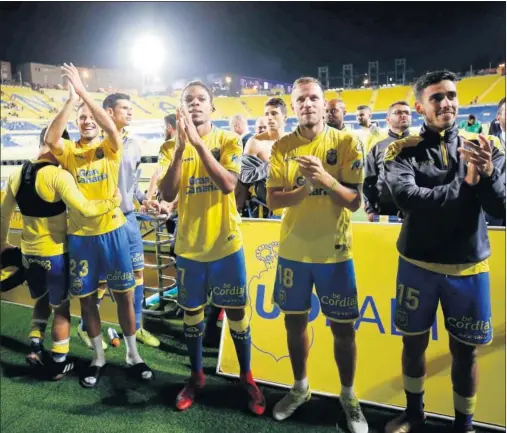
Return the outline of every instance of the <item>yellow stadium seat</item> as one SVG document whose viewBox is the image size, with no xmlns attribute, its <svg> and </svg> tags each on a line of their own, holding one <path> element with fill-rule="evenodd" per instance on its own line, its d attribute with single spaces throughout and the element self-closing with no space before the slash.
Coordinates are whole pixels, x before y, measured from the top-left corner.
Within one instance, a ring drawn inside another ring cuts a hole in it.
<svg viewBox="0 0 507 433">
<path fill-rule="evenodd" d="M 497 80 L 483 93 L 482 97 L 479 98 L 478 103 L 481 104 L 498 104 L 499 101 L 507 95 L 505 91 L 506 87 L 506 76 L 497 76 Z"/>
<path fill-rule="evenodd" d="M 387 111 L 389 107 L 393 102 L 400 101 L 406 101 L 408 104 L 411 96 L 411 88 L 408 86 L 397 86 L 391 87 L 380 88 L 377 95 L 372 111 Z"/>
<path fill-rule="evenodd" d="M 487 75 L 485 76 L 480 76 L 465 78 L 457 83 L 457 87 L 459 102 L 461 106 L 471 105 L 477 103 L 475 100 L 482 96 L 498 79 L 498 75 Z"/>
<path fill-rule="evenodd" d="M 351 114 L 355 112 L 358 106 L 363 105 L 369 105 L 373 94 L 373 89 L 347 89 L 340 92 L 339 96 L 344 102 L 346 106 L 346 111 Z"/>
</svg>

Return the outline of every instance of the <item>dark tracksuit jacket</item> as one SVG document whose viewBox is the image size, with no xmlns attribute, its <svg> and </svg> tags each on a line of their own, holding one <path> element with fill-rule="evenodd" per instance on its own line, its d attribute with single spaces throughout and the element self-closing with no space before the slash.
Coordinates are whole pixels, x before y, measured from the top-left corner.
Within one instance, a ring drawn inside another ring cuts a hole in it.
<svg viewBox="0 0 507 433">
<path fill-rule="evenodd" d="M 367 155 L 365 169 L 365 177 L 363 187 L 363 191 L 365 202 L 365 209 L 366 213 L 374 213 L 382 215 L 397 215 L 399 211 L 393 200 L 389 189 L 385 181 L 384 166 L 384 155 L 388 145 L 394 141 L 407 137 L 410 134 L 408 130 L 401 134 L 397 134 L 389 130 L 388 137 L 380 141 L 374 145 Z"/>
<path fill-rule="evenodd" d="M 463 139 L 456 125 L 441 133 L 434 132 L 423 125 L 419 136 L 409 136 L 391 143 L 386 151 L 384 160 L 385 178 L 395 203 L 403 211 L 404 219 L 397 245 L 400 254 L 410 259 L 431 263 L 446 264 L 464 264 L 481 262 L 490 256 L 490 246 L 485 218 L 485 212 L 495 217 L 504 218 L 506 206 L 505 169 L 505 156 L 498 143 L 496 137 L 488 136 L 492 144 L 492 159 L 494 170 L 491 177 L 481 179 L 477 185 L 469 186 L 464 180 L 466 173 L 466 162 L 460 158 L 458 148 L 463 147 Z M 467 140 L 473 138 L 470 133 L 466 133 Z"/>
</svg>

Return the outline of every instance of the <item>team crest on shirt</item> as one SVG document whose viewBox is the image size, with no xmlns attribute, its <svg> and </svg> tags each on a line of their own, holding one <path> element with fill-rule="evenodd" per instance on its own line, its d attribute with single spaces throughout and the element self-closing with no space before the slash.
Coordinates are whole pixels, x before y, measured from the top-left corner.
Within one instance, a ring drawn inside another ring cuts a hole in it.
<svg viewBox="0 0 507 433">
<path fill-rule="evenodd" d="M 218 161 L 220 161 L 220 149 L 218 148 L 213 148 L 211 151 L 212 154 L 214 158 Z"/>
<path fill-rule="evenodd" d="M 96 149 L 95 156 L 98 159 L 102 159 L 104 156 L 104 150 L 100 147 Z"/>
<path fill-rule="evenodd" d="M 337 150 L 335 149 L 331 149 L 327 151 L 326 156 L 326 160 L 327 164 L 332 165 L 336 165 L 337 161 Z"/>
</svg>

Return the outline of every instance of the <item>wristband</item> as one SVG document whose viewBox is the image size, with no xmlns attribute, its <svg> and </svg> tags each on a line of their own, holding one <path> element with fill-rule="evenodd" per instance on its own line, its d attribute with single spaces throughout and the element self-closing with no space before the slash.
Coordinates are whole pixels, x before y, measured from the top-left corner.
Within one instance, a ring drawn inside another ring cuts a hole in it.
<svg viewBox="0 0 507 433">
<path fill-rule="evenodd" d="M 335 179 L 334 179 L 332 184 L 331 185 L 327 190 L 330 191 L 334 190 L 334 189 L 338 183 L 339 182 Z"/>
</svg>

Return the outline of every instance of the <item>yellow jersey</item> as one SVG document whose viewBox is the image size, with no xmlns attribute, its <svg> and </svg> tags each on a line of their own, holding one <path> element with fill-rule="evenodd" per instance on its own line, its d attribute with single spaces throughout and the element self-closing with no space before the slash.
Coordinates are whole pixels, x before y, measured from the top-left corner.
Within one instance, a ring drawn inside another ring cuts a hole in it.
<svg viewBox="0 0 507 433">
<path fill-rule="evenodd" d="M 183 154 L 181 173 L 178 196 L 178 210 L 179 220 L 176 243 L 175 253 L 182 257 L 201 262 L 207 262 L 217 260 L 237 252 L 242 246 L 242 237 L 239 226 L 241 219 L 237 211 L 234 193 L 224 195 L 212 181 L 195 148 L 187 141 Z M 205 145 L 225 169 L 240 175 L 242 148 L 239 136 L 231 132 L 219 129 L 213 126 L 212 130 L 206 135 L 201 138 Z M 160 147 L 159 165 L 163 168 L 158 182 L 159 185 L 173 159 L 176 145 L 175 140 L 169 140 Z"/>
<path fill-rule="evenodd" d="M 122 156 L 122 151 L 113 152 L 108 137 L 99 143 L 88 146 L 68 140 L 64 140 L 64 149 L 61 155 L 54 155 L 62 167 L 71 173 L 77 183 L 80 192 L 89 200 L 102 200 L 112 198 L 118 185 L 119 169 Z M 115 208 L 105 214 L 94 217 L 86 217 L 72 208 L 69 211 L 69 222 L 68 233 L 80 236 L 94 236 L 111 232 L 124 224 L 126 220 L 120 208 Z"/>
<path fill-rule="evenodd" d="M 315 188 L 312 193 L 297 205 L 285 209 L 282 220 L 279 251 L 279 256 L 289 260 L 307 263 L 338 263 L 352 258 L 351 211 L 336 204 L 329 196 L 326 188 Z M 347 131 L 341 131 L 326 126 L 322 132 L 311 142 L 300 135 L 298 129 L 283 137 L 274 144 L 270 162 L 270 172 L 267 182 L 267 188 L 282 188 L 292 190 L 304 185 L 304 178 L 295 159 L 302 156 L 315 156 L 320 159 L 325 170 L 339 182 L 346 184 L 362 184 L 364 177 L 363 171 L 364 159 L 362 143 L 356 136 Z"/>
<path fill-rule="evenodd" d="M 95 202 L 86 200 L 79 190 L 70 173 L 53 165 L 47 165 L 38 172 L 35 184 L 37 194 L 46 202 L 53 203 L 63 200 L 67 206 L 85 217 L 89 217 L 104 214 L 119 206 L 121 201 L 118 197 Z M 67 214 L 64 212 L 58 215 L 50 217 L 31 217 L 22 215 L 23 228 L 21 240 L 21 249 L 24 254 L 40 256 L 51 256 L 63 254 L 67 251 Z M 7 243 L 10 220 L 16 206 L 16 196 L 20 186 L 22 169 L 12 173 L 8 180 L 5 194 L 1 203 L 1 232 L 0 245 Z M 43 159 L 34 162 L 34 163 L 51 162 Z"/>
</svg>

